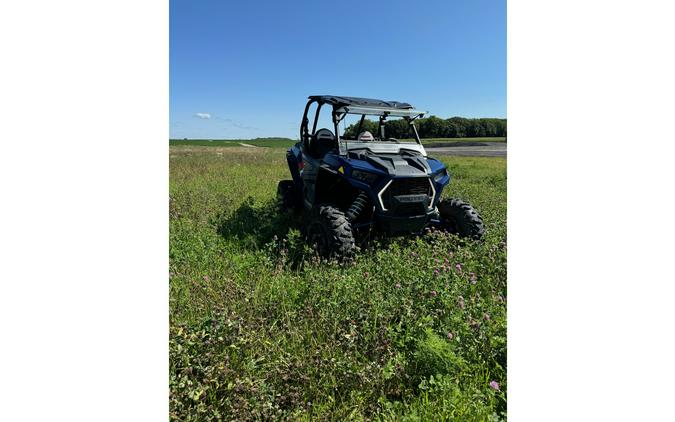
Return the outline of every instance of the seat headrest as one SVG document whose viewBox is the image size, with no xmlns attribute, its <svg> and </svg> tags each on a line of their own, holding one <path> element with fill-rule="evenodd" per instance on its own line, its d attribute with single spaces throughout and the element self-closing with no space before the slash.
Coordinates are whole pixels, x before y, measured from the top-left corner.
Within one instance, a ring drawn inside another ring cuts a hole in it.
<svg viewBox="0 0 675 422">
<path fill-rule="evenodd" d="M 329 129 L 323 128 L 324 129 L 319 129 L 315 134 L 315 138 L 318 140 L 327 140 L 331 141 L 335 139 L 335 137 L 333 133 Z"/>
<path fill-rule="evenodd" d="M 374 138 L 371 132 L 367 131 L 366 131 L 359 133 L 358 140 L 361 141 L 373 141 L 374 139 Z"/>
</svg>

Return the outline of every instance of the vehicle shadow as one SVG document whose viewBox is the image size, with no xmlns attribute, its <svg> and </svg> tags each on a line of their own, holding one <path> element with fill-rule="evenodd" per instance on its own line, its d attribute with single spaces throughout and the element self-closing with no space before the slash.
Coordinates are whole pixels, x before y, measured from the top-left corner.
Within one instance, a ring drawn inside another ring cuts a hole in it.
<svg viewBox="0 0 675 422">
<path fill-rule="evenodd" d="M 279 212 L 275 201 L 270 201 L 263 203 L 256 203 L 250 196 L 233 212 L 219 215 L 216 221 L 217 231 L 220 236 L 236 244 L 238 248 L 250 251 L 257 251 L 264 250 L 274 259 L 284 262 L 294 269 L 301 268 L 307 259 L 315 261 L 319 259 L 314 248 L 306 242 L 302 234 L 302 217 L 291 212 Z M 406 236 L 396 236 L 386 235 L 370 229 L 364 229 L 356 232 L 356 243 L 359 249 L 359 255 L 363 256 L 374 253 L 379 250 L 388 249 L 393 241 L 405 246 L 410 246 L 419 238 L 428 238 L 430 233 L 422 233 Z"/>
<path fill-rule="evenodd" d="M 229 240 L 235 240 L 243 247 L 247 249 L 260 249 L 277 239 L 285 237 L 292 228 L 299 228 L 299 222 L 290 215 L 278 211 L 274 201 L 269 201 L 262 204 L 256 204 L 253 198 L 248 197 L 233 213 L 223 214 L 218 217 L 217 226 L 218 234 Z"/>
<path fill-rule="evenodd" d="M 254 202 L 253 198 L 247 198 L 234 212 L 222 215 L 217 224 L 217 233 L 226 239 L 236 243 L 237 247 L 249 251 L 264 251 L 276 265 L 280 265 L 295 270 L 302 269 L 307 262 L 318 262 L 317 252 L 307 244 L 301 233 L 301 216 L 288 212 L 279 212 L 275 201 L 270 201 L 262 204 Z"/>
</svg>

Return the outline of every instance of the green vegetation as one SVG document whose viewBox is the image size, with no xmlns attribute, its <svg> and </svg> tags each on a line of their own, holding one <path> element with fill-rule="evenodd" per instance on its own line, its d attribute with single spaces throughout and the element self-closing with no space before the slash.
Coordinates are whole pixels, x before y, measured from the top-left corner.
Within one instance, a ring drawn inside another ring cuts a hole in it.
<svg viewBox="0 0 675 422">
<path fill-rule="evenodd" d="M 321 263 L 303 243 L 293 220 L 274 211 L 276 182 L 289 177 L 283 149 L 236 148 L 225 154 L 210 148 L 170 147 L 170 403 L 171 421 L 239 420 L 450 420 L 475 421 L 506 419 L 506 160 L 499 158 L 439 157 L 446 163 L 453 178 L 444 195 L 466 198 L 482 213 L 488 231 L 483 242 L 464 241 L 443 233 L 430 233 L 420 237 L 381 240 L 379 245 L 361 251 L 354 264 Z"/>
<path fill-rule="evenodd" d="M 415 125 L 420 138 L 444 138 L 507 137 L 507 119 L 487 118 L 470 119 L 459 117 L 454 117 L 443 119 L 434 116 L 415 120 Z M 385 136 L 396 138 L 410 138 L 414 137 L 410 130 L 407 122 L 403 119 L 395 119 L 385 122 Z M 366 119 L 361 127 L 361 131 L 367 130 L 374 134 L 378 133 L 378 121 Z M 345 134 L 346 138 L 356 138 L 358 126 L 358 122 L 346 127 Z"/>
</svg>

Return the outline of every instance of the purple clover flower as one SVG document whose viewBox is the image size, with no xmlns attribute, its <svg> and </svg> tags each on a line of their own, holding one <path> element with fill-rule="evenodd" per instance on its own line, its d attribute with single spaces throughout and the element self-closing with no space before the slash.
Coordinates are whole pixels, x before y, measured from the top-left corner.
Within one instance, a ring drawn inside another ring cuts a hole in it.
<svg viewBox="0 0 675 422">
<path fill-rule="evenodd" d="M 492 380 L 491 382 L 490 380 L 489 386 L 495 390 L 496 391 L 500 391 L 500 387 L 498 383 L 496 381 Z"/>
</svg>

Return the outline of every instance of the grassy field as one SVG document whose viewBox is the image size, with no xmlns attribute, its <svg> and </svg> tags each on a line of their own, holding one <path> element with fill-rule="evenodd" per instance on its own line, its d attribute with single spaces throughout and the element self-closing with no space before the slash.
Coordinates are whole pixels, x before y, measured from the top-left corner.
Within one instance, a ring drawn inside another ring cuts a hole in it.
<svg viewBox="0 0 675 422">
<path fill-rule="evenodd" d="M 286 138 L 260 138 L 256 139 L 246 139 L 224 140 L 208 140 L 204 139 L 186 140 L 170 139 L 170 146 L 202 146 L 225 147 L 240 147 L 244 144 L 252 145 L 258 147 L 279 147 L 288 148 L 295 144 L 297 141 Z"/>
<path fill-rule="evenodd" d="M 242 148 L 170 147 L 170 409 L 172 421 L 223 420 L 447 420 L 478 421 L 506 419 L 506 160 L 501 158 L 438 157 L 446 163 L 453 178 L 443 196 L 457 196 L 472 202 L 486 221 L 487 233 L 483 242 L 462 241 L 451 235 L 431 233 L 418 237 L 392 239 L 360 252 L 354 264 L 321 263 L 302 242 L 295 222 L 274 212 L 276 181 L 289 177 L 282 148 Z"/>
<path fill-rule="evenodd" d="M 265 139 L 219 140 L 170 140 L 170 146 L 201 146 L 224 147 L 240 147 L 245 144 L 261 147 L 269 147 L 288 148 L 298 141 L 285 138 L 263 138 Z M 501 137 L 484 137 L 482 138 L 431 138 L 422 140 L 423 144 L 445 143 L 452 142 L 505 142 L 507 138 Z M 414 139 L 402 139 L 401 142 L 414 142 Z"/>
</svg>

